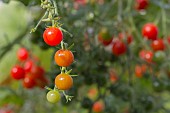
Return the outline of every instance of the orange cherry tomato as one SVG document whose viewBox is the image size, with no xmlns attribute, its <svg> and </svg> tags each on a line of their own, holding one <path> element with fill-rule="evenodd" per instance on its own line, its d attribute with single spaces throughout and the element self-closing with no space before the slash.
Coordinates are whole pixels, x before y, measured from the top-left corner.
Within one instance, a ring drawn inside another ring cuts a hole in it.
<svg viewBox="0 0 170 113">
<path fill-rule="evenodd" d="M 93 104 L 93 108 L 92 108 L 94 112 L 98 113 L 103 111 L 104 109 L 104 104 L 102 102 L 98 101 Z"/>
<path fill-rule="evenodd" d="M 65 50 L 61 49 L 59 50 L 55 53 L 55 54 L 54 58 L 57 65 L 64 67 L 66 67 L 72 64 L 74 60 L 74 56 L 73 53 L 69 50 Z"/>
<path fill-rule="evenodd" d="M 55 79 L 55 84 L 58 89 L 62 90 L 66 90 L 70 89 L 73 85 L 73 80 L 71 76 L 67 74 L 63 73 L 60 73 L 62 74 L 57 75 Z"/>
</svg>

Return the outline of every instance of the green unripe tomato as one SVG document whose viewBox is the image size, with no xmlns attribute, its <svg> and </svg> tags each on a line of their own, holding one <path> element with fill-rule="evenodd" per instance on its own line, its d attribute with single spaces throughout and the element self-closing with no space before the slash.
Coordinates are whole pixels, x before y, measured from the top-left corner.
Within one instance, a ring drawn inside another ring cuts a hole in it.
<svg viewBox="0 0 170 113">
<path fill-rule="evenodd" d="M 47 100 L 51 103 L 57 103 L 60 99 L 61 97 L 59 92 L 54 90 L 50 91 L 49 91 L 46 96 Z"/>
</svg>

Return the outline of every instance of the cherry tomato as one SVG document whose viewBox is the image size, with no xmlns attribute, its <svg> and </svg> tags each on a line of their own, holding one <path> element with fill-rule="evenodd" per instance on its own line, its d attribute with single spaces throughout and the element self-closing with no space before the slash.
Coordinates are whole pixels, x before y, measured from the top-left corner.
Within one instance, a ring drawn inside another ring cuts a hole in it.
<svg viewBox="0 0 170 113">
<path fill-rule="evenodd" d="M 133 38 L 131 34 L 130 36 L 127 32 L 125 35 L 126 35 L 125 37 L 123 33 L 119 33 L 118 36 L 119 39 L 121 40 L 125 40 L 125 38 L 127 38 L 126 41 L 129 45 L 133 40 Z"/>
<path fill-rule="evenodd" d="M 98 39 L 102 44 L 106 46 L 110 44 L 111 43 L 113 38 L 108 31 L 108 29 L 106 28 L 102 28 L 99 33 L 98 35 Z"/>
<path fill-rule="evenodd" d="M 164 50 L 165 49 L 165 45 L 162 39 L 159 39 L 152 41 L 151 46 L 154 51 Z"/>
<path fill-rule="evenodd" d="M 90 99 L 95 99 L 97 96 L 98 92 L 97 88 L 91 88 L 88 92 L 88 94 L 87 94 Z"/>
<path fill-rule="evenodd" d="M 153 52 L 148 50 L 141 50 L 139 54 L 140 58 L 144 60 L 149 63 L 152 63 L 153 56 Z"/>
<path fill-rule="evenodd" d="M 117 56 L 124 54 L 126 51 L 126 45 L 121 41 L 120 40 L 116 40 L 113 45 L 112 48 L 112 53 Z"/>
<path fill-rule="evenodd" d="M 27 60 L 24 64 L 24 69 L 26 72 L 30 72 L 34 64 L 32 60 Z"/>
<path fill-rule="evenodd" d="M 17 65 L 15 66 L 11 69 L 11 74 L 12 78 L 16 79 L 17 80 L 23 79 L 25 76 L 25 72 L 23 68 L 21 66 Z"/>
<path fill-rule="evenodd" d="M 148 4 L 148 0 L 136 0 L 135 8 L 138 10 L 142 10 L 147 8 L 149 3 Z"/>
<path fill-rule="evenodd" d="M 31 74 L 32 78 L 36 79 L 40 79 L 44 76 L 45 72 L 43 68 L 44 67 L 38 66 L 33 66 L 31 70 Z"/>
<path fill-rule="evenodd" d="M 113 39 L 114 38 L 108 39 L 110 40 L 105 40 L 100 36 L 98 36 L 98 40 L 105 46 L 110 45 L 108 44 L 112 44 L 111 43 Z"/>
<path fill-rule="evenodd" d="M 72 64 L 74 60 L 74 56 L 72 52 L 69 50 L 65 50 L 61 49 L 59 50 L 55 53 L 55 54 L 54 58 L 57 65 L 61 66 L 66 67 Z"/>
<path fill-rule="evenodd" d="M 27 74 L 24 79 L 23 82 L 23 86 L 26 88 L 30 89 L 34 87 L 35 87 L 36 83 L 36 81 L 32 78 L 31 74 Z"/>
<path fill-rule="evenodd" d="M 118 77 L 115 71 L 114 70 L 110 70 L 109 75 L 110 73 L 110 79 L 111 83 L 115 83 L 118 79 Z"/>
<path fill-rule="evenodd" d="M 17 52 L 17 56 L 20 61 L 24 61 L 28 59 L 29 55 L 29 53 L 27 49 L 25 48 L 20 48 Z"/>
<path fill-rule="evenodd" d="M 55 79 L 55 84 L 58 89 L 62 90 L 66 90 L 70 89 L 73 85 L 73 80 L 71 76 L 67 74 L 63 73 L 58 75 L 57 75 Z"/>
<path fill-rule="evenodd" d="M 146 65 L 136 65 L 135 68 L 135 73 L 136 77 L 141 78 L 146 71 L 147 67 Z"/>
<path fill-rule="evenodd" d="M 47 27 L 43 34 L 43 38 L 46 43 L 47 44 L 51 46 L 55 46 L 59 44 L 60 44 L 60 43 L 63 39 L 63 35 L 62 31 L 58 28 L 54 27 L 49 27 L 48 29 Z"/>
<path fill-rule="evenodd" d="M 57 103 L 61 98 L 60 93 L 58 91 L 52 90 L 48 92 L 46 96 L 47 100 L 51 103 Z"/>
<path fill-rule="evenodd" d="M 165 52 L 161 51 L 158 51 L 154 53 L 153 60 L 155 63 L 160 64 L 166 59 L 166 55 Z"/>
<path fill-rule="evenodd" d="M 148 23 L 144 25 L 142 29 L 142 33 L 143 37 L 148 39 L 151 40 L 156 40 L 158 35 L 158 30 L 157 26 L 152 23 Z"/>
<path fill-rule="evenodd" d="M 94 103 L 92 109 L 94 112 L 98 113 L 103 111 L 104 109 L 104 104 L 102 102 L 98 101 Z"/>
</svg>

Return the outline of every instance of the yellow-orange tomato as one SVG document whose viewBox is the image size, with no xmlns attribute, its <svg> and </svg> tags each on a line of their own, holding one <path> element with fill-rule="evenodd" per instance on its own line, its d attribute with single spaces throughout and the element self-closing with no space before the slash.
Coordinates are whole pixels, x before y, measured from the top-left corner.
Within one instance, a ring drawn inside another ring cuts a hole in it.
<svg viewBox="0 0 170 113">
<path fill-rule="evenodd" d="M 59 50 L 55 53 L 55 57 L 54 58 L 57 65 L 61 66 L 66 67 L 72 64 L 74 60 L 74 56 L 72 52 L 69 50 L 65 50 L 61 49 Z"/>
<path fill-rule="evenodd" d="M 73 80 L 71 76 L 67 74 L 63 73 L 58 75 L 57 75 L 55 79 L 55 84 L 58 89 L 62 90 L 66 90 L 70 89 L 73 85 Z"/>
</svg>

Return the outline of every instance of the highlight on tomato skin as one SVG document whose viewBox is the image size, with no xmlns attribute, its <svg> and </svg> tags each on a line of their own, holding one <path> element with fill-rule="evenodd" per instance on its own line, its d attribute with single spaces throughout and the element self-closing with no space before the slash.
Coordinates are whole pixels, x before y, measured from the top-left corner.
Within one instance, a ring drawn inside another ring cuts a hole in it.
<svg viewBox="0 0 170 113">
<path fill-rule="evenodd" d="M 61 30 L 59 28 L 55 27 L 49 27 L 48 29 L 47 27 L 43 34 L 43 38 L 46 44 L 50 45 L 51 46 L 56 46 L 60 44 L 63 39 L 63 34 Z"/>
</svg>

